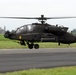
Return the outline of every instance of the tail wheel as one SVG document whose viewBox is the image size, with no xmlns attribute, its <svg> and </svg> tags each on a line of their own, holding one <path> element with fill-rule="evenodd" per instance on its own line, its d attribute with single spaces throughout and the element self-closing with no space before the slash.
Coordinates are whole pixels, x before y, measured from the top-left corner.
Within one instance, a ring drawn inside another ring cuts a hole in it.
<svg viewBox="0 0 76 75">
<path fill-rule="evenodd" d="M 39 48 L 39 45 L 38 44 L 34 44 L 34 48 L 37 49 Z"/>
<path fill-rule="evenodd" d="M 33 44 L 29 44 L 28 47 L 30 49 L 34 48 L 33 47 Z"/>
</svg>

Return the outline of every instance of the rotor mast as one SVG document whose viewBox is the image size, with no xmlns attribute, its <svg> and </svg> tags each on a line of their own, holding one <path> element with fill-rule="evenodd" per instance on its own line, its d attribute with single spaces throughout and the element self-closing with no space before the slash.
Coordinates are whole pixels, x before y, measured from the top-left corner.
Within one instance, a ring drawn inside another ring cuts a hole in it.
<svg viewBox="0 0 76 75">
<path fill-rule="evenodd" d="M 44 16 L 45 15 L 41 15 L 41 18 L 37 19 L 42 23 L 40 24 L 44 24 L 46 20 Z"/>
</svg>

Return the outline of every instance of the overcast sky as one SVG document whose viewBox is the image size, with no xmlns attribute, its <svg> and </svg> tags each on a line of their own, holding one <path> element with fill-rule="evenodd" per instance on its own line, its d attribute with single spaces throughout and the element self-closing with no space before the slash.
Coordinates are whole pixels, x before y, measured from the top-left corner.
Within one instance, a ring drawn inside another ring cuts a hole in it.
<svg viewBox="0 0 76 75">
<path fill-rule="evenodd" d="M 66 16 L 76 16 L 76 0 L 0 0 L 0 16 L 7 16 L 5 17 L 9 16 L 7 17 L 11 16 L 14 17 L 16 16 L 21 17 L 19 16 L 28 17 L 38 17 L 43 14 L 46 16 L 44 17 L 56 17 L 60 16 L 58 17 L 63 16 L 63 17 Z M 16 29 L 16 28 L 26 24 L 31 24 L 29 23 L 37 22 L 37 20 L 21 20 L 17 19 L 19 20 L 15 19 L 0 19 L 0 27 L 4 28 L 2 27 L 6 26 L 7 30 L 9 30 Z M 47 22 L 50 24 L 56 25 L 57 24 L 69 27 L 69 30 L 71 30 L 75 28 L 76 28 L 76 20 L 75 18 L 73 19 L 63 19 L 59 20 L 61 19 L 55 20 L 48 20 Z"/>
</svg>

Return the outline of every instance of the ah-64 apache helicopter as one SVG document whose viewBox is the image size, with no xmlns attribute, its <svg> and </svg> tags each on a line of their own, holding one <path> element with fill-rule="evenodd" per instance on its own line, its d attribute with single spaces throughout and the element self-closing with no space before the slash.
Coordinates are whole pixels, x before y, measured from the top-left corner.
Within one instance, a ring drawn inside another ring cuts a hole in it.
<svg viewBox="0 0 76 75">
<path fill-rule="evenodd" d="M 29 49 L 32 49 L 34 47 L 36 49 L 40 48 L 39 47 L 39 45 L 38 44 L 34 44 L 36 41 L 36 43 L 39 42 L 58 42 L 58 45 L 60 45 L 60 43 L 68 44 L 75 43 L 76 41 L 76 37 L 70 33 L 67 32 L 68 28 L 69 27 L 63 27 L 56 25 L 51 25 L 45 22 L 46 20 L 51 19 L 57 19 L 72 18 L 76 18 L 76 17 L 44 17 L 44 15 L 41 15 L 41 17 L 0 17 L 1 18 L 5 18 L 20 19 L 37 19 L 37 20 L 41 22 L 39 23 L 34 23 L 26 25 L 20 26 L 22 27 L 17 28 L 17 30 L 13 31 L 9 32 L 11 31 L 6 31 L 4 35 L 5 38 L 8 38 L 14 40 L 19 40 L 21 45 L 26 45 L 27 44 Z"/>
</svg>

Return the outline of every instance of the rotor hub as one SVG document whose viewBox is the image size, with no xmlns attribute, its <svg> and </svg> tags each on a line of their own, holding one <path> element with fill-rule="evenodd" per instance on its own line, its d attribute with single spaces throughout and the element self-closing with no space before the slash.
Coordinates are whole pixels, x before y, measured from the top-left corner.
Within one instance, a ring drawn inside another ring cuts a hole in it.
<svg viewBox="0 0 76 75">
<path fill-rule="evenodd" d="M 42 23 L 40 24 L 44 24 L 47 19 L 43 16 L 45 15 L 41 15 L 41 17 L 37 19 Z"/>
</svg>

